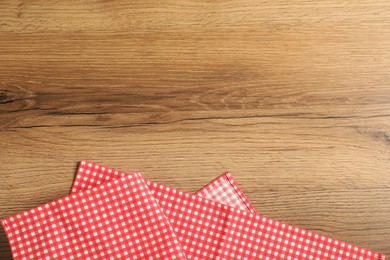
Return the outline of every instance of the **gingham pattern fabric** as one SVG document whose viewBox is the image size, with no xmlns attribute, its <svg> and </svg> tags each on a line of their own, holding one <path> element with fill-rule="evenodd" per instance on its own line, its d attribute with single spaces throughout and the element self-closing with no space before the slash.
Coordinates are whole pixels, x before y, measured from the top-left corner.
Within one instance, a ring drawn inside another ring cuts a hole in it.
<svg viewBox="0 0 390 260">
<path fill-rule="evenodd" d="M 258 215 L 255 213 L 241 210 L 204 198 L 148 181 L 146 182 L 163 211 L 169 220 L 187 258 L 188 259 L 320 259 L 386 259 L 383 255 L 356 246 L 351 244 L 333 239 L 296 227 Z M 93 164 L 87 163 L 95 169 L 91 176 L 103 176 L 108 180 L 121 176 L 122 172 Z M 87 187 L 91 175 L 87 174 L 77 181 L 74 186 Z"/>
<path fill-rule="evenodd" d="M 232 175 L 228 171 L 214 180 L 197 192 L 196 195 L 210 199 L 242 210 L 246 210 L 252 212 L 256 212 L 255 210 L 247 198 L 241 190 L 235 181 Z"/>
<path fill-rule="evenodd" d="M 230 207 L 195 195 L 190 194 L 155 183 L 148 183 L 151 190 L 165 214 L 170 221 L 188 259 L 319 259 L 386 259 L 383 255 L 343 242 L 336 240 L 296 227 L 249 212 Z"/>
<path fill-rule="evenodd" d="M 185 259 L 178 241 L 167 219 L 154 199 L 145 183 L 139 174 L 133 174 L 109 181 L 88 190 L 81 191 L 3 220 L 2 224 L 6 232 L 14 259 L 108 259 Z"/>
<path fill-rule="evenodd" d="M 212 181 L 195 194 L 221 203 L 244 210 L 248 210 L 255 213 L 255 210 L 247 198 L 242 192 L 231 174 L 228 171 Z M 71 193 L 77 192 L 91 188 L 108 180 L 119 178 L 127 174 L 121 171 L 104 167 L 96 164 L 84 161 L 81 161 L 78 168 L 75 180 L 72 186 Z"/>
</svg>

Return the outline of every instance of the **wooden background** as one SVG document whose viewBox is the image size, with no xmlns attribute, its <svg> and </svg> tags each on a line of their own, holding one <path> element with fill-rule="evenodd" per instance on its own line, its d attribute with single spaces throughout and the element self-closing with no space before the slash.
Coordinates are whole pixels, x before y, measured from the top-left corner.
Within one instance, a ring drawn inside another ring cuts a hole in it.
<svg viewBox="0 0 390 260">
<path fill-rule="evenodd" d="M 261 214 L 390 255 L 390 2 L 386 0 L 317 0 L 265 0 L 193 1 L 185 0 L 85 1 L 1 0 L 0 8 L 0 219 L 65 195 L 69 192 L 78 162 L 85 159 L 127 171 L 140 171 L 147 178 L 188 191 L 193 192 L 227 169 L 231 170 L 243 190 Z M 0 259 L 11 259 L 7 241 L 2 230 L 0 236 Z"/>
</svg>

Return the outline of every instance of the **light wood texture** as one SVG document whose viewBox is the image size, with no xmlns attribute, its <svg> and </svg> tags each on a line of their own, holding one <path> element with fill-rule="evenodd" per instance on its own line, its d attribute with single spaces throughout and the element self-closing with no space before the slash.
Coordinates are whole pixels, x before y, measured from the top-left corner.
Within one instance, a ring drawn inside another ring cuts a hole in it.
<svg viewBox="0 0 390 260">
<path fill-rule="evenodd" d="M 2 0 L 0 7 L 0 219 L 65 195 L 69 192 L 78 161 L 85 159 L 127 171 L 139 171 L 147 178 L 188 191 L 193 192 L 225 170 L 231 170 L 243 190 L 261 214 L 390 255 L 390 2 L 386 0 L 371 1 L 310 0 L 152 1 L 44 1 Z M 0 234 L 0 259 L 12 259 L 3 230 Z"/>
</svg>

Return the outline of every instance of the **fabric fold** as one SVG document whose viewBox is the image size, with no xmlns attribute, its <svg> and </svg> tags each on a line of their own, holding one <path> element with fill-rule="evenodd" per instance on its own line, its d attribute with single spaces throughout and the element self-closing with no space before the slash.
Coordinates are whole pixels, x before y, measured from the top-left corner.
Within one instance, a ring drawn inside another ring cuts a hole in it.
<svg viewBox="0 0 390 260">
<path fill-rule="evenodd" d="M 145 181 L 161 207 L 162 211 L 169 220 L 182 246 L 183 251 L 188 259 L 312 259 L 385 259 L 384 255 L 361 248 L 352 244 L 340 241 L 278 221 L 261 216 L 254 212 L 239 209 L 199 196 L 191 194 L 159 184 L 149 181 Z M 125 174 L 120 171 L 99 166 L 95 170 L 95 174 L 100 174 L 108 179 Z M 89 179 L 88 176 L 83 176 L 82 181 L 77 185 L 83 185 L 82 182 Z M 94 168 L 96 164 L 84 162 Z"/>
<path fill-rule="evenodd" d="M 12 253 L 14 259 L 186 259 L 182 251 L 181 246 L 169 222 L 161 210 L 141 176 L 136 173 L 111 180 L 87 190 L 80 191 L 30 210 L 9 217 L 1 221 L 9 240 Z"/>
<path fill-rule="evenodd" d="M 249 200 L 244 194 L 239 187 L 230 172 L 226 172 L 211 182 L 196 193 L 196 195 L 210 199 L 242 210 L 247 210 L 251 212 L 257 212 L 251 204 Z"/>
</svg>

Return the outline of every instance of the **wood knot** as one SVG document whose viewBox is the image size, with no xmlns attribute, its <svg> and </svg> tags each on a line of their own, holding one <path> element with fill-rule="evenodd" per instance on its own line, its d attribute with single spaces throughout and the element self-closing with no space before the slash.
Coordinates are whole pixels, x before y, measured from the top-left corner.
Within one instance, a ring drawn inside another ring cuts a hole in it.
<svg viewBox="0 0 390 260">
<path fill-rule="evenodd" d="M 7 96 L 6 92 L 0 92 L 0 102 L 2 102 L 6 100 L 8 96 Z"/>
</svg>

